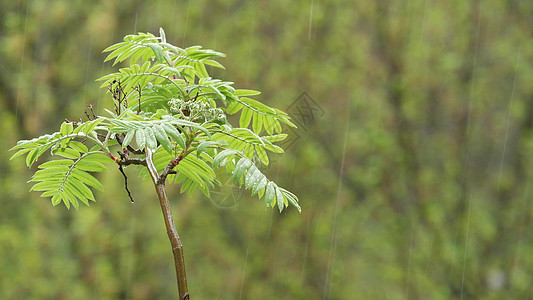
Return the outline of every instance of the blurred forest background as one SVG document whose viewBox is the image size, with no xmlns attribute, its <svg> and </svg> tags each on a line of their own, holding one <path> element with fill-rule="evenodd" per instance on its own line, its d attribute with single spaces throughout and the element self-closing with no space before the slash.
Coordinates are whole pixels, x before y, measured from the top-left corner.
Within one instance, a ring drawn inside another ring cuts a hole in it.
<svg viewBox="0 0 533 300">
<path fill-rule="evenodd" d="M 301 127 L 291 132 L 285 156 L 273 156 L 266 174 L 301 197 L 302 214 L 292 207 L 280 214 L 250 195 L 225 185 L 209 200 L 199 193 L 192 196 L 178 195 L 178 186 L 168 187 L 178 229 L 183 241 L 192 299 L 529 299 L 533 293 L 533 212 L 531 184 L 533 179 L 533 2 L 513 0 L 459 1 L 342 1 L 252 1 L 230 0 L 204 1 L 120 1 L 24 0 L 0 1 L 0 299 L 173 299 L 177 292 L 172 255 L 152 183 L 138 179 L 133 169 L 126 169 L 136 204 L 130 204 L 118 169 L 102 175 L 106 191 L 96 193 L 96 204 L 70 211 L 28 191 L 31 173 L 20 158 L 10 163 L 8 149 L 18 141 L 58 130 L 61 121 L 84 118 L 84 107 L 93 103 L 99 113 L 111 106 L 109 95 L 93 80 L 113 70 L 101 50 L 133 32 L 157 32 L 163 26 L 169 41 L 181 47 L 199 45 L 226 53 L 225 70 L 213 70 L 215 77 L 234 82 L 236 87 L 263 91 L 257 99 L 290 112 Z"/>
</svg>

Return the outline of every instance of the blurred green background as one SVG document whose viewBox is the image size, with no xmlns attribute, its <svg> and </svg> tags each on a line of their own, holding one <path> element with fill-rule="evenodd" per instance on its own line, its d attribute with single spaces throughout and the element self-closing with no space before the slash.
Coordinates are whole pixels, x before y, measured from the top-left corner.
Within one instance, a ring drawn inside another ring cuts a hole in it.
<svg viewBox="0 0 533 300">
<path fill-rule="evenodd" d="M 126 169 L 136 203 L 131 205 L 117 169 L 101 176 L 107 191 L 96 193 L 97 202 L 78 211 L 52 206 L 26 183 L 34 170 L 28 170 L 21 158 L 10 162 L 7 150 L 19 140 L 58 130 L 63 119 L 78 120 L 87 104 L 95 104 L 99 113 L 110 106 L 109 95 L 93 80 L 113 70 L 101 50 L 121 40 L 124 35 L 140 31 L 156 33 L 163 26 L 169 41 L 181 47 L 199 45 L 226 53 L 225 70 L 213 70 L 216 77 L 235 82 L 235 86 L 263 91 L 258 100 L 292 112 L 300 128 L 290 133 L 292 141 L 284 156 L 274 156 L 266 174 L 301 197 L 302 214 L 291 207 L 282 213 L 268 209 L 257 198 L 225 186 L 209 200 L 199 193 L 192 196 L 178 195 L 178 186 L 169 187 L 176 223 L 184 245 L 191 298 L 195 299 L 531 299 L 533 274 L 533 213 L 531 185 L 533 174 L 533 1 L 448 1 L 421 0 L 405 1 L 281 1 L 133 1 L 23 0 L 0 1 L 0 299 L 172 299 L 177 292 L 171 249 L 151 182 L 138 179 L 134 169 Z"/>
</svg>

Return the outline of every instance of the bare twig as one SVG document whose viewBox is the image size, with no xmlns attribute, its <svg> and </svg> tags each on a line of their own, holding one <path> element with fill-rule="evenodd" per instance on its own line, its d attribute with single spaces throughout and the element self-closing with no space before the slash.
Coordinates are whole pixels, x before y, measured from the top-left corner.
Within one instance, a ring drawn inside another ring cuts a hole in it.
<svg viewBox="0 0 533 300">
<path fill-rule="evenodd" d="M 128 188 L 127 177 L 124 171 L 123 170 L 123 166 L 119 164 L 119 170 L 122 174 L 124 178 L 125 188 L 131 201 L 131 203 L 134 203 L 134 201 Z"/>
</svg>

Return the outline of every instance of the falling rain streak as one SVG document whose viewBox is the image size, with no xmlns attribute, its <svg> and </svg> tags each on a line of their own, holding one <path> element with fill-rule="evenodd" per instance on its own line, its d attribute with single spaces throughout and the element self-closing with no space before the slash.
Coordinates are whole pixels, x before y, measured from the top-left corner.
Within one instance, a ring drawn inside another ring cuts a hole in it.
<svg viewBox="0 0 533 300">
<path fill-rule="evenodd" d="M 314 0 L 311 0 L 310 10 L 309 17 L 309 22 L 308 37 L 308 41 L 310 41 L 311 40 L 311 36 L 313 20 L 314 2 Z"/>
<path fill-rule="evenodd" d="M 473 63 L 471 75 L 469 98 L 467 106 L 466 135 L 464 143 L 465 150 L 463 163 L 463 167 L 461 173 L 461 181 L 460 179 L 461 186 L 458 193 L 458 201 L 460 202 L 465 200 L 465 190 L 467 186 L 467 173 L 469 169 L 471 145 L 470 145 L 472 121 L 472 110 L 475 94 L 478 62 L 478 58 L 481 35 L 481 25 L 482 3 L 480 0 L 475 7 L 476 11 L 475 15 L 477 19 Z M 455 225 L 457 228 L 455 238 L 456 243 L 458 243 L 461 229 L 461 218 L 458 219 Z M 453 272 L 453 266 L 450 266 L 448 281 L 448 287 L 451 287 Z M 454 248 L 453 253 L 453 260 L 455 261 L 457 257 L 457 248 Z M 448 293 L 450 297 L 451 291 L 449 288 Z"/>
<path fill-rule="evenodd" d="M 471 205 L 472 204 L 471 195 L 468 198 L 468 203 L 467 222 L 466 226 L 465 243 L 463 261 L 462 279 L 461 288 L 460 299 L 463 299 L 463 295 L 465 279 L 466 267 L 466 262 L 468 254 L 468 249 L 469 235 L 470 225 Z"/>
<path fill-rule="evenodd" d="M 511 112 L 513 101 L 515 94 L 516 87 L 521 53 L 521 47 L 520 47 L 517 54 L 515 71 L 512 89 L 508 106 L 506 121 L 506 125 L 504 143 L 503 147 L 499 173 L 498 180 L 498 191 L 500 190 L 503 168 L 507 146 L 509 132 L 510 128 L 510 124 Z"/>
<path fill-rule="evenodd" d="M 22 80 L 25 50 L 26 38 L 27 27 L 29 11 L 30 7 L 30 3 L 26 3 L 26 11 L 24 19 L 23 39 L 22 40 L 22 48 L 20 56 L 19 78 L 18 81 L 18 89 L 16 99 L 16 101 L 15 118 L 18 118 L 18 111 L 20 96 L 22 88 Z M 20 1 L 19 4 L 20 6 Z"/>
<path fill-rule="evenodd" d="M 350 130 L 349 123 L 350 125 L 350 115 L 349 111 L 350 105 L 348 101 L 346 111 L 347 116 L 346 119 L 346 124 L 344 132 L 344 141 L 343 146 L 341 163 L 339 171 L 337 190 L 332 225 L 330 243 L 327 270 L 325 278 L 325 282 L 323 291 L 323 295 L 322 299 L 326 299 L 330 297 L 331 287 L 330 278 L 331 274 L 335 261 L 335 257 L 337 238 L 337 219 L 339 214 L 342 183 L 344 172 L 346 153 L 348 139 L 348 135 Z"/>
</svg>

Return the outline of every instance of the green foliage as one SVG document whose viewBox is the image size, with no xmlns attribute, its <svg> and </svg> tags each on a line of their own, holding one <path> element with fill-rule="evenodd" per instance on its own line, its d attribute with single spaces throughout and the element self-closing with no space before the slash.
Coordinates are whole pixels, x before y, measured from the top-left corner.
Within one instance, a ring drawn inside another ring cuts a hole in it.
<svg viewBox="0 0 533 300">
<path fill-rule="evenodd" d="M 150 183 L 137 175 L 134 166 L 125 169 L 136 203 L 132 206 L 125 198 L 121 175 L 112 164 L 109 172 L 97 174 L 106 189 L 105 194 L 92 190 L 99 203 L 74 215 L 40 200 L 38 192 L 28 193 L 27 181 L 49 154 L 48 150 L 30 170 L 20 159 L 9 162 L 8 150 L 16 141 L 59 130 L 60 120 L 80 117 L 80 107 L 100 99 L 97 111 L 101 116 L 107 99 L 92 79 L 116 71 L 130 61 L 103 64 L 100 51 L 133 29 L 153 32 L 154 24 L 163 24 L 168 38 L 180 45 L 201 45 L 221 50 L 229 56 L 221 61 L 228 70 L 206 67 L 212 77 L 235 81 L 234 87 L 261 89 L 263 97 L 245 96 L 285 109 L 304 89 L 326 112 L 305 129 L 299 128 L 300 140 L 279 157 L 270 155 L 269 175 L 306 201 L 302 214 L 277 215 L 277 211 L 263 209 L 263 203 L 248 206 L 241 190 L 227 186 L 211 189 L 212 202 L 204 201 L 201 192 L 172 202 L 176 222 L 186 242 L 191 292 L 196 299 L 407 299 L 459 299 L 463 285 L 463 299 L 530 299 L 533 240 L 528 233 L 532 226 L 533 138 L 532 55 L 533 1 L 350 1 L 310 2 L 270 1 L 193 1 L 159 1 L 140 7 L 138 1 L 2 1 L 0 12 L 2 27 L 0 50 L 0 136 L 4 147 L 0 154 L 1 223 L 0 228 L 0 299 L 174 299 L 175 287 L 167 283 L 174 268 L 168 263 L 166 237 L 157 221 L 162 211 L 153 203 Z M 215 168 L 221 182 L 229 182 L 224 167 Z M 499 272 L 505 280 L 499 288 L 490 283 Z M 142 108 L 147 110 L 149 93 L 144 92 Z M 344 172 L 339 171 L 346 145 Z M 228 117 L 237 128 L 239 118 Z M 177 185 L 168 183 L 173 195 Z M 138 102 L 130 101 L 132 112 Z M 333 220 L 338 220 L 332 235 Z"/>
<path fill-rule="evenodd" d="M 30 180 L 37 183 L 30 189 L 34 191 L 42 191 L 42 197 L 51 197 L 52 204 L 56 205 L 62 202 L 69 208 L 71 203 L 75 208 L 79 207 L 78 200 L 87 205 L 89 200 L 95 200 L 92 192 L 88 186 L 98 189 L 103 190 L 102 184 L 88 172 L 102 172 L 108 169 L 101 163 L 110 160 L 100 151 L 90 151 L 85 144 L 75 139 L 84 141 L 89 140 L 94 141 L 97 145 L 101 144 L 96 135 L 96 129 L 103 119 L 98 119 L 77 125 L 76 129 L 71 122 L 64 122 L 61 126 L 60 131 L 50 135 L 44 135 L 36 139 L 20 141 L 10 150 L 18 150 L 10 159 L 26 154 L 26 163 L 29 168 L 43 154 L 50 149 L 52 155 L 60 156 L 67 159 L 51 160 L 40 165 L 38 170 Z"/>
<path fill-rule="evenodd" d="M 31 180 L 37 182 L 31 190 L 42 191 L 42 197 L 51 197 L 53 206 L 62 202 L 69 208 L 71 204 L 78 209 L 78 200 L 85 204 L 95 200 L 90 188 L 103 189 L 99 181 L 89 173 L 107 171 L 102 162 L 129 166 L 135 153 L 141 161 L 153 152 L 153 162 L 161 175 L 170 164 L 177 174 L 164 174 L 172 181 L 182 184 L 180 192 L 200 190 L 209 197 L 209 189 L 219 184 L 214 168 L 222 165 L 232 177 L 233 183 L 250 190 L 264 200 L 267 207 L 277 206 L 280 212 L 291 203 L 300 211 L 297 197 L 285 189 L 279 187 L 262 173 L 253 161 L 265 165 L 269 164 L 268 152 L 283 153 L 283 149 L 273 143 L 283 140 L 286 136 L 282 131 L 281 123 L 293 126 L 287 114 L 250 98 L 260 92 L 249 90 L 235 90 L 232 83 L 210 78 L 205 65 L 223 68 L 215 59 L 225 54 L 195 46 L 183 49 L 167 43 L 164 32 L 161 28 L 159 38 L 147 32 L 126 36 L 122 42 L 105 49 L 109 54 L 105 61 L 114 59 L 113 65 L 129 60 L 129 66 L 98 79 L 111 95 L 114 103 L 114 111 L 107 110 L 109 117 L 97 116 L 84 123 L 63 122 L 59 132 L 28 141 L 21 141 L 10 150 L 18 150 L 11 158 L 26 155 L 26 166 L 31 166 L 44 153 L 50 149 L 53 156 L 60 156 L 65 159 L 52 160 L 41 164 Z M 240 128 L 234 128 L 227 120 L 226 115 L 240 113 Z M 263 128 L 268 135 L 260 136 Z M 119 158 L 113 155 L 118 150 Z"/>
</svg>

